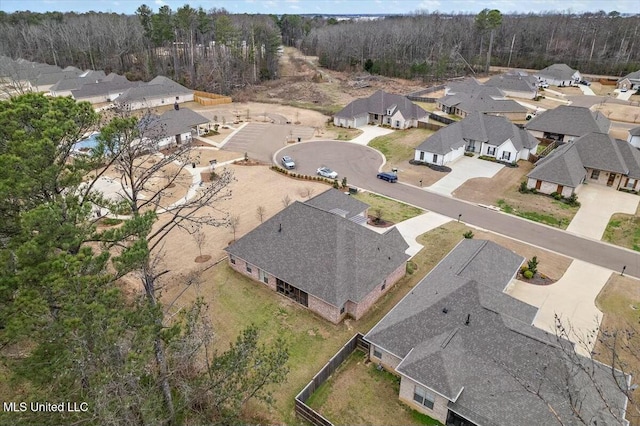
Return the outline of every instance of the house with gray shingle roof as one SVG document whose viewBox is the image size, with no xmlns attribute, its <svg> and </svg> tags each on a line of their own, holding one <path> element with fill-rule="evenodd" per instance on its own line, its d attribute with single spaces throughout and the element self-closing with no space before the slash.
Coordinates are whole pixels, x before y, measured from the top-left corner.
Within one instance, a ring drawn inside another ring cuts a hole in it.
<svg viewBox="0 0 640 426">
<path fill-rule="evenodd" d="M 339 190 L 333 188 L 319 194 L 308 200 L 305 203 L 312 206 L 317 207 L 323 210 L 338 214 L 356 223 L 366 223 L 368 216 L 368 211 L 369 205 L 361 201 L 354 197 L 349 196 L 345 197 L 345 193 Z"/>
<path fill-rule="evenodd" d="M 553 64 L 533 74 L 541 82 L 556 86 L 570 86 L 578 83 L 582 78 L 580 72 L 563 63 L 559 64 Z"/>
<path fill-rule="evenodd" d="M 551 154 L 537 162 L 534 169 L 527 175 L 527 186 L 545 194 L 558 193 L 565 197 L 570 197 L 583 182 L 605 185 L 617 189 L 625 189 L 633 191 L 640 189 L 640 152 L 626 141 L 615 139 L 607 134 L 594 132 L 585 135 L 552 151 Z"/>
<path fill-rule="evenodd" d="M 129 89 L 147 84 L 139 81 L 129 81 L 126 77 L 112 73 L 96 82 L 87 82 L 80 87 L 71 91 L 73 98 L 79 101 L 86 101 L 95 104 L 108 102 L 112 102 Z"/>
<path fill-rule="evenodd" d="M 640 148 L 640 126 L 636 127 L 629 130 L 629 135 L 627 139 L 628 142 L 633 146 L 637 148 Z"/>
<path fill-rule="evenodd" d="M 544 138 L 567 142 L 591 132 L 607 133 L 611 125 L 611 121 L 598 111 L 593 111 L 587 108 L 567 105 L 562 105 L 553 109 L 547 110 L 539 114 L 528 122 L 524 127 L 535 137 L 540 139 Z"/>
<path fill-rule="evenodd" d="M 526 131 L 511 123 L 507 118 L 474 112 L 462 120 L 441 129 L 426 139 L 415 149 L 414 160 L 443 166 L 463 156 L 465 152 L 469 152 L 493 157 L 503 162 L 514 163 L 521 159 L 527 160 L 531 154 L 536 152 L 539 141 Z"/>
<path fill-rule="evenodd" d="M 68 96 L 72 95 L 72 90 L 81 88 L 84 84 L 91 83 L 97 83 L 106 77 L 104 71 L 96 71 L 90 70 L 82 73 L 77 76 L 68 77 L 60 80 L 49 89 L 50 95 L 53 96 Z"/>
<path fill-rule="evenodd" d="M 617 84 L 617 88 L 621 89 L 625 88 L 629 90 L 636 90 L 640 89 L 640 70 L 629 73 L 623 77 L 618 80 Z"/>
<path fill-rule="evenodd" d="M 445 96 L 437 100 L 436 105 L 438 109 L 448 114 L 456 115 L 464 118 L 469 114 L 475 112 L 494 115 L 504 116 L 514 120 L 525 120 L 528 110 L 523 106 L 513 100 L 506 99 L 503 91 L 497 87 L 484 85 L 473 78 L 469 78 L 462 81 L 448 83 L 445 89 Z"/>
<path fill-rule="evenodd" d="M 485 86 L 498 88 L 507 96 L 528 99 L 534 99 L 538 94 L 538 82 L 537 78 L 524 72 L 516 72 L 514 73 L 507 73 L 494 76 L 484 83 Z"/>
<path fill-rule="evenodd" d="M 370 343 L 369 356 L 371 360 L 400 377 L 399 399 L 412 408 L 448 425 L 505 426 L 551 425 L 562 419 L 562 424 L 580 424 L 577 413 L 599 425 L 627 424 L 624 418 L 627 399 L 617 386 L 627 386 L 627 377 L 612 368 L 575 354 L 573 343 L 532 326 L 538 309 L 503 293 L 524 262 L 524 258 L 490 241 L 464 239 L 378 323 L 363 338 Z"/>
<path fill-rule="evenodd" d="M 371 230 L 348 217 L 360 209 L 353 206 L 348 195 L 342 194 L 346 203 L 335 203 L 337 194 L 333 193 L 309 203 L 295 202 L 266 221 L 227 247 L 229 265 L 236 271 L 253 279 L 310 310 L 333 323 L 339 323 L 346 315 L 358 319 L 405 274 L 408 245 L 395 227 L 382 234 Z M 312 204 L 325 206 L 329 212 Z"/>
<path fill-rule="evenodd" d="M 193 101 L 194 95 L 193 91 L 166 77 L 162 76 L 157 76 L 148 83 L 129 88 L 120 95 L 116 101 L 121 107 L 127 110 L 134 110 L 146 108 L 151 108 L 164 105 L 170 105 Z"/>
<path fill-rule="evenodd" d="M 358 99 L 350 103 L 340 111 L 334 115 L 334 125 L 340 127 L 355 128 L 364 126 L 368 124 L 381 125 L 387 125 L 393 128 L 402 129 L 417 127 L 418 121 L 426 118 L 428 113 L 405 96 L 387 93 L 381 90 L 376 92 L 367 98 Z"/>
<path fill-rule="evenodd" d="M 185 108 L 169 110 L 159 116 L 154 114 L 148 114 L 141 118 L 138 124 L 138 129 L 142 140 L 150 142 L 154 145 L 153 149 L 162 149 L 168 146 L 190 142 L 192 138 L 192 134 L 199 134 L 201 125 L 208 123 L 208 119 L 189 109 Z"/>
</svg>

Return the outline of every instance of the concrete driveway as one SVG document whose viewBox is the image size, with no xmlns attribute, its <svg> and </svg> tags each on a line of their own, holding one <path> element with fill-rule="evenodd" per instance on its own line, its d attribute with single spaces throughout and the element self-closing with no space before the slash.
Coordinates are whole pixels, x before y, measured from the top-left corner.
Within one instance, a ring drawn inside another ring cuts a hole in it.
<svg viewBox="0 0 640 426">
<path fill-rule="evenodd" d="M 490 178 L 494 176 L 498 171 L 504 167 L 502 164 L 494 163 L 489 161 L 481 160 L 475 157 L 470 157 L 462 156 L 462 157 L 446 165 L 453 170 L 444 177 L 428 188 L 428 190 L 442 195 L 451 196 L 456 189 L 469 179 L 483 177 Z"/>
<path fill-rule="evenodd" d="M 359 127 L 358 129 L 363 131 L 363 133 L 357 137 L 349 141 L 349 142 L 361 145 L 366 145 L 374 138 L 392 133 L 394 130 L 373 125 L 368 125 L 364 127 Z"/>
<path fill-rule="evenodd" d="M 581 204 L 580 208 L 569 225 L 566 231 L 582 236 L 600 240 L 613 213 L 620 213 L 635 214 L 640 199 L 637 195 L 616 191 L 615 189 L 596 184 L 587 184 L 580 187 L 577 192 L 578 199 Z"/>
<path fill-rule="evenodd" d="M 578 88 L 582 91 L 584 95 L 591 96 L 596 96 L 596 95 L 590 87 L 585 85 L 579 84 L 578 83 Z"/>
<path fill-rule="evenodd" d="M 556 329 L 555 315 L 559 315 L 565 327 L 570 326 L 571 330 L 569 337 L 571 341 L 577 342 L 586 341 L 586 337 L 600 325 L 603 315 L 601 311 L 595 306 L 595 299 L 612 274 L 611 270 L 575 259 L 560 280 L 553 284 L 545 286 L 539 286 L 516 280 L 511 283 L 504 292 L 524 302 L 539 308 L 538 312 L 533 325 L 554 334 Z M 575 346 L 578 353 L 587 354 L 592 348 L 596 340 L 592 338 L 590 347 L 586 348 L 581 344 Z"/>
<path fill-rule="evenodd" d="M 311 127 L 295 125 L 285 125 L 265 123 L 248 123 L 236 132 L 234 132 L 221 148 L 225 150 L 242 153 L 247 152 L 251 158 L 261 161 L 271 163 L 273 155 L 276 151 L 287 145 L 287 140 L 296 140 L 299 138 L 304 141 L 312 138 L 315 130 Z"/>
</svg>

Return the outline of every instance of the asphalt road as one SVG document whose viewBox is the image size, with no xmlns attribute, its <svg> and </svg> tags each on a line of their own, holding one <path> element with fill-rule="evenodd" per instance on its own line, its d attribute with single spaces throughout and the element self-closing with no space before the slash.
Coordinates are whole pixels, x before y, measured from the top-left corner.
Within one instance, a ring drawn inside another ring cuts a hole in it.
<svg viewBox="0 0 640 426">
<path fill-rule="evenodd" d="M 471 203 L 433 193 L 427 190 L 400 183 L 393 184 L 376 179 L 376 173 L 384 161 L 378 152 L 368 147 L 341 142 L 325 141 L 319 142 L 296 144 L 286 148 L 277 155 L 291 155 L 298 164 L 297 170 L 302 173 L 313 175 L 318 167 L 325 165 L 337 171 L 341 177 L 347 175 L 349 184 L 394 198 L 455 219 L 460 215 L 463 222 L 520 240 L 524 242 L 616 271 L 620 271 L 626 266 L 625 274 L 640 278 L 640 254 L 632 251 L 598 241 L 580 237 L 565 231 L 543 225 L 503 213 L 487 209 Z"/>
</svg>

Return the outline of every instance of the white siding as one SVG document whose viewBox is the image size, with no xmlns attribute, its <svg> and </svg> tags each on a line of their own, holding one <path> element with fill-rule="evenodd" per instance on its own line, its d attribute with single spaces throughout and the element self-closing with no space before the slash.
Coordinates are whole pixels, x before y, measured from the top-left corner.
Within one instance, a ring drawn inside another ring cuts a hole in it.
<svg viewBox="0 0 640 426">
<path fill-rule="evenodd" d="M 514 146 L 511 140 L 507 140 L 501 145 L 496 149 L 496 158 L 503 161 L 514 162 L 519 158 L 519 153 Z M 503 152 L 509 152 L 510 154 L 508 159 L 503 159 Z"/>
<path fill-rule="evenodd" d="M 640 148 L 640 136 L 632 136 L 630 135 L 628 139 L 628 142 L 633 146 L 637 148 Z"/>
</svg>

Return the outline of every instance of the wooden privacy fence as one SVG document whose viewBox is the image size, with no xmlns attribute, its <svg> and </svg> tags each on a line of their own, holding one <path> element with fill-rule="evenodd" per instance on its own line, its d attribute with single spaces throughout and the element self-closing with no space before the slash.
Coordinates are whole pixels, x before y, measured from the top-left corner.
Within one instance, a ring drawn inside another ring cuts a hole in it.
<svg viewBox="0 0 640 426">
<path fill-rule="evenodd" d="M 335 371 L 357 348 L 367 353 L 369 350 L 369 343 L 363 340 L 363 334 L 357 333 L 334 355 L 312 379 L 309 383 L 295 398 L 295 412 L 298 417 L 307 422 L 315 426 L 334 426 L 331 422 L 307 405 L 306 402 L 309 398 Z"/>
<path fill-rule="evenodd" d="M 447 125 L 455 122 L 457 121 L 446 117 L 441 116 L 431 112 L 429 112 L 429 118 Z"/>
<path fill-rule="evenodd" d="M 441 129 L 446 126 L 436 124 L 434 123 L 429 123 L 421 121 L 417 121 L 417 127 L 419 128 L 437 131 Z"/>
<path fill-rule="evenodd" d="M 232 98 L 228 96 L 199 91 L 194 91 L 194 101 L 195 101 L 205 106 L 209 106 L 223 104 L 232 103 Z"/>
</svg>

